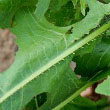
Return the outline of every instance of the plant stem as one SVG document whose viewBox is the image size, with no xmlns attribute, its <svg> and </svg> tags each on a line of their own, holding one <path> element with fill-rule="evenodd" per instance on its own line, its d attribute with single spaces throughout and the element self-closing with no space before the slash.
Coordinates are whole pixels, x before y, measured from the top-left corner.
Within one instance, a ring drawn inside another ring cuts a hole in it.
<svg viewBox="0 0 110 110">
<path fill-rule="evenodd" d="M 94 32 L 87 36 L 83 39 L 78 42 L 67 50 L 69 52 L 64 52 L 67 53 L 71 53 L 77 50 L 89 42 L 97 37 L 108 29 L 110 28 L 110 22 L 108 22 L 108 23 L 104 25 L 98 29 Z M 66 56 L 66 55 L 65 54 L 65 56 Z M 67 56 L 68 56 L 68 55 L 67 54 Z"/>
<path fill-rule="evenodd" d="M 35 97 L 34 96 L 35 100 L 36 108 L 38 109 L 39 108 L 37 98 Z"/>
<path fill-rule="evenodd" d="M 80 89 L 67 99 L 61 103 L 56 107 L 53 109 L 51 110 L 59 110 L 63 107 L 70 102 L 80 94 L 80 93 L 93 84 L 95 83 L 93 82 L 89 83 L 88 83 Z"/>
</svg>

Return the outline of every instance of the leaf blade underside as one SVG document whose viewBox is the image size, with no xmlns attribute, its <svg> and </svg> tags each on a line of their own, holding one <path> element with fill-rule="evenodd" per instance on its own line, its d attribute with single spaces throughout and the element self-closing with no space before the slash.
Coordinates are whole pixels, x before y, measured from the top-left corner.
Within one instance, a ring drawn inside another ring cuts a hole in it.
<svg viewBox="0 0 110 110">
<path fill-rule="evenodd" d="M 50 88 L 45 88 L 51 82 L 51 78 L 54 77 L 53 79 L 59 77 L 56 74 L 55 78 L 53 74 L 55 74 L 58 68 L 60 68 L 58 72 L 57 73 L 61 74 L 60 78 L 64 73 L 67 74 L 61 69 L 62 65 L 64 69 L 65 66 L 66 71 L 69 64 L 71 60 L 67 59 L 68 60 L 62 58 L 64 58 L 70 54 L 75 50 L 75 47 L 70 50 L 72 51 L 69 50 L 71 46 L 74 42 L 76 40 L 80 38 L 85 34 L 98 25 L 100 20 L 103 18 L 104 14 L 108 14 L 108 10 L 106 10 L 102 13 L 103 12 L 99 12 L 101 15 L 95 23 L 97 23 L 97 25 L 90 25 L 90 27 L 87 27 L 87 30 L 79 34 L 77 29 L 81 29 L 83 27 L 83 23 L 85 23 L 85 20 L 75 24 L 74 27 L 73 32 L 74 34 L 66 35 L 66 33 L 70 28 L 72 26 L 66 27 L 62 27 L 64 28 L 54 26 L 48 22 L 43 18 L 39 21 L 34 13 L 35 8 L 31 7 L 26 7 L 19 10 L 16 14 L 16 19 L 15 17 L 16 24 L 12 29 L 12 31 L 16 34 L 18 38 L 17 43 L 19 46 L 19 52 L 17 53 L 15 63 L 11 66 L 9 70 L 0 75 L 0 99 L 1 105 L 0 103 L 1 110 L 14 110 L 18 107 L 19 109 L 17 110 L 21 110 L 35 95 L 37 95 L 42 92 L 50 92 Z M 74 88 L 71 88 L 73 89 L 68 92 L 67 91 L 67 96 L 63 97 L 63 100 L 69 96 Z M 72 76 L 73 77 L 72 81 L 70 80 L 68 85 L 73 84 L 74 86 L 74 80 L 73 82 L 74 77 Z M 42 77 L 44 77 L 44 82 L 38 85 L 36 84 L 43 80 L 41 80 Z M 30 90 L 36 90 L 31 93 L 29 96 Z M 31 83 L 34 83 L 32 88 L 30 87 Z M 48 110 L 52 108 L 54 104 L 51 104 L 50 108 Z M 71 74 L 69 74 L 67 81 L 70 78 Z M 28 93 L 23 95 L 24 90 L 25 88 L 25 94 L 26 92 Z M 48 82 L 48 80 L 49 75 L 50 76 L 50 80 Z M 79 80 L 78 82 L 79 85 L 78 88 L 80 87 Z M 99 6 L 98 2 L 97 1 L 97 6 Z M 58 100 L 58 99 L 53 98 L 54 100 Z M 59 104 L 55 101 L 56 105 Z M 74 55 L 70 55 L 70 59 L 72 56 Z M 60 65 L 55 63 L 60 63 L 61 67 Z M 57 84 L 56 80 L 54 84 Z M 38 86 L 42 84 L 42 87 Z M 16 100 L 15 97 L 19 97 Z M 104 4 L 104 9 L 106 9 Z M 76 87 L 74 91 L 77 90 Z M 83 42 L 82 46 L 85 43 Z M 87 23 L 88 21 L 86 17 Z M 109 27 L 107 24 L 107 28 Z M 50 67 L 50 71 L 48 70 Z M 72 73 L 71 71 L 68 73 Z M 64 80 L 66 76 L 67 75 L 65 75 Z M 81 44 L 77 44 L 80 45 L 81 47 Z M 77 32 L 78 35 L 76 35 Z M 51 67 L 54 66 L 55 65 L 55 67 Z M 65 61 L 60 61 L 63 60 Z M 13 105 L 11 104 L 14 103 Z"/>
</svg>

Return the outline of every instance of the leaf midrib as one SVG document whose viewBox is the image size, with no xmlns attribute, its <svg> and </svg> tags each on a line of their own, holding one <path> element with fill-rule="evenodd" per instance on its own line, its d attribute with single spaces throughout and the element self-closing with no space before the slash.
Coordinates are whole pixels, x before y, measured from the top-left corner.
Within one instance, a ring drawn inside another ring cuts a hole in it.
<svg viewBox="0 0 110 110">
<path fill-rule="evenodd" d="M 36 72 L 34 73 L 25 80 L 24 81 L 20 83 L 15 87 L 9 91 L 2 97 L 0 99 L 0 103 L 1 103 L 6 100 L 9 96 L 11 96 L 17 91 L 22 88 L 27 84 L 36 78 L 40 75 L 42 74 L 51 67 L 56 64 L 60 61 L 64 59 L 66 57 L 71 54 L 75 51 L 80 48 L 84 45 L 88 43 L 88 42 L 92 40 L 99 35 L 105 31 L 109 28 L 110 28 L 110 22 L 108 22 L 108 23 L 104 25 L 91 34 L 89 35 L 85 38 L 76 43 L 72 46 L 66 50 L 60 55 L 55 58 L 42 67 Z"/>
</svg>

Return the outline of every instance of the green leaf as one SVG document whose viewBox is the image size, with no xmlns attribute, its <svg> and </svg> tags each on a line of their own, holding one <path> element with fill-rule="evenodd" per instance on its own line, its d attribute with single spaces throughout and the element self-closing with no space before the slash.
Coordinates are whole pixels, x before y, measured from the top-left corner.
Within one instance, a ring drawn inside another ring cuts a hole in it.
<svg viewBox="0 0 110 110">
<path fill-rule="evenodd" d="M 78 1 L 79 0 L 72 0 L 74 7 L 76 7 L 76 5 Z"/>
<path fill-rule="evenodd" d="M 75 55 L 74 59 L 77 59 L 75 57 L 76 57 L 80 58 L 77 56 L 84 56 L 84 55 L 92 53 L 94 50 L 94 49 L 96 46 L 97 45 L 103 40 L 101 39 L 105 36 L 101 36 L 99 37 L 94 40 L 93 40 L 87 44 L 85 45 L 81 48 L 75 52 Z"/>
<path fill-rule="evenodd" d="M 87 52 L 84 54 L 82 49 L 82 54 L 81 51 L 79 55 L 79 52 L 77 56 L 76 54 L 76 56 L 73 60 L 77 63 L 77 67 L 75 71 L 77 74 L 81 74 L 81 75 L 86 77 L 90 77 L 96 73 L 97 72 L 104 70 L 109 67 L 110 67 L 110 39 L 109 37 L 107 38 L 103 38 L 99 43 L 94 45 L 93 43 L 93 47 L 92 49 L 93 49 L 90 53 L 88 52 L 87 54 Z M 92 45 L 88 47 L 90 47 L 90 50 Z M 103 37 L 106 37 L 104 34 Z M 97 40 L 96 41 L 97 43 Z"/>
<path fill-rule="evenodd" d="M 109 37 L 110 37 L 110 29 L 106 32 L 106 36 Z"/>
<path fill-rule="evenodd" d="M 108 14 L 109 12 L 109 8 L 110 8 L 109 4 L 105 5 L 95 0 L 86 0 L 88 4 L 90 10 L 85 18 L 81 21 L 77 23 L 72 25 L 73 27 L 72 32 L 74 32 L 70 35 L 73 37 L 70 37 L 70 42 L 72 43 L 75 41 L 72 39 L 77 39 L 75 40 L 81 39 L 79 38 L 85 35 L 85 34 L 89 34 L 90 30 L 94 28 L 100 23 L 101 19 L 103 19 L 104 15 L 104 13 Z"/>
<path fill-rule="evenodd" d="M 99 84 L 97 88 L 96 87 L 96 92 L 100 94 L 107 95 L 105 96 L 110 96 L 110 76 L 107 76 L 109 77 L 105 80 L 104 81 L 103 83 Z"/>
<path fill-rule="evenodd" d="M 67 2 L 68 0 L 63 1 L 65 0 L 53 0 L 50 5 L 49 9 L 46 14 L 46 18 L 47 18 L 49 22 L 53 23 L 54 25 L 63 27 L 69 25 L 73 24 L 73 23 L 77 22 L 77 18 L 76 20 L 75 15 L 76 10 L 75 10 L 71 1 Z M 83 17 L 81 15 L 80 18 L 78 17 L 79 22 Z"/>
<path fill-rule="evenodd" d="M 46 20 L 44 16 L 41 20 L 39 20 L 37 15 L 35 15 L 35 7 L 24 7 L 19 10 L 15 15 L 15 20 L 16 24 L 10 29 L 17 35 L 17 43 L 19 47 L 19 50 L 16 56 L 14 64 L 7 71 L 2 74 L 0 74 L 0 109 L 3 110 L 14 110 L 16 109 L 21 110 L 33 97 L 42 93 L 45 92 L 48 94 L 50 93 L 47 103 L 45 103 L 44 107 L 51 107 L 48 110 L 55 107 L 61 108 L 62 106 L 66 104 L 74 98 L 78 96 L 82 90 L 83 90 L 92 84 L 95 81 L 86 84 L 82 83 L 80 85 L 80 82 L 72 71 L 68 67 L 71 60 L 72 55 L 71 55 L 74 51 L 78 49 L 88 42 L 96 37 L 102 33 L 110 27 L 110 23 L 108 23 L 101 27 L 97 30 L 85 38 L 76 43 L 75 44 L 75 40 L 81 38 L 84 33 L 91 31 L 89 30 L 95 27 L 91 24 L 86 31 L 84 30 L 78 33 L 77 34 L 78 30 L 82 28 L 84 24 L 83 23 L 89 22 L 89 17 L 86 18 L 80 22 L 75 24 L 74 31 L 73 33 L 75 33 L 76 37 L 74 38 L 73 34 L 67 34 L 69 30 L 70 32 L 71 26 L 65 27 L 57 27 L 51 24 Z M 90 6 L 94 5 L 97 7 L 101 6 L 100 7 L 106 11 L 97 11 L 99 12 L 94 15 L 97 19 L 97 14 L 102 16 L 98 16 L 98 21 L 92 20 L 96 22 L 95 26 L 96 26 L 100 23 L 99 22 L 103 17 L 106 13 L 107 15 L 110 10 L 110 5 L 103 5 L 98 3 L 100 2 L 90 2 L 88 1 Z M 69 97 L 73 92 L 74 91 L 75 92 L 68 101 L 67 97 Z M 60 88 L 62 88 L 63 92 L 58 92 Z M 65 99 L 67 103 L 62 103 Z M 79 87 L 74 85 L 78 83 Z M 65 92 L 66 95 L 65 95 L 61 93 Z M 57 98 L 61 96 L 61 99 Z M 65 58 L 68 56 L 70 58 Z M 73 88 L 69 86 L 71 86 L 72 84 Z M 70 42 L 70 38 L 72 42 Z M 60 82 L 63 81 L 62 83 Z M 81 87 L 83 88 L 78 88 Z M 57 90 L 58 87 L 58 91 Z"/>
<path fill-rule="evenodd" d="M 110 0 L 103 0 L 107 3 L 110 3 Z"/>
<path fill-rule="evenodd" d="M 24 6 L 35 6 L 35 5 L 37 2 L 37 0 L 0 0 L 0 26 L 1 28 L 5 28 L 10 27 L 13 21 L 12 20 L 14 16 L 14 15 L 18 9 Z"/>
<path fill-rule="evenodd" d="M 71 0 L 51 0 L 50 6 L 49 7 L 51 11 L 57 11 L 61 9 L 62 7 L 63 6 L 69 2 Z"/>
<path fill-rule="evenodd" d="M 48 9 L 49 5 L 51 0 L 38 0 L 37 9 L 35 10 L 35 14 L 36 14 L 38 19 L 41 19 L 44 15 Z"/>
<path fill-rule="evenodd" d="M 106 76 L 110 74 L 110 69 L 104 72 L 97 73 L 89 79 L 82 80 L 85 82 L 81 82 L 84 84 L 82 88 L 81 88 L 76 92 L 64 101 L 60 104 L 54 109 L 52 110 L 59 110 L 60 109 L 68 103 L 70 102 L 78 96 L 78 93 L 80 96 L 80 93 L 86 89 L 88 87 L 99 81 L 105 79 L 103 78 L 108 77 Z M 101 102 L 97 103 L 97 105 L 104 104 L 102 100 Z M 85 104 L 83 105 L 82 103 L 83 107 Z M 76 100 L 77 102 L 77 99 Z M 81 103 L 80 102 L 80 104 L 81 104 Z M 90 104 L 89 103 L 89 105 L 90 105 Z"/>
<path fill-rule="evenodd" d="M 81 11 L 84 16 L 85 16 L 86 4 L 87 4 L 86 0 L 80 0 L 81 7 Z"/>
</svg>

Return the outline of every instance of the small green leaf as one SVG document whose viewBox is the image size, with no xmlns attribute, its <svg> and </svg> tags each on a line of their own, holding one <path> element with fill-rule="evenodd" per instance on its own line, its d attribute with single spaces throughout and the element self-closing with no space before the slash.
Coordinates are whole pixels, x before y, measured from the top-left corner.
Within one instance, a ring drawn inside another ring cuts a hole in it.
<svg viewBox="0 0 110 110">
<path fill-rule="evenodd" d="M 107 76 L 109 77 L 105 80 L 104 81 L 103 83 L 99 84 L 97 88 L 96 87 L 96 92 L 100 94 L 107 95 L 105 96 L 110 96 L 110 76 Z"/>
<path fill-rule="evenodd" d="M 51 0 L 38 0 L 37 9 L 36 8 L 35 13 L 38 19 L 40 20 L 44 15 L 48 9 L 49 5 Z"/>
<path fill-rule="evenodd" d="M 80 0 L 81 7 L 81 11 L 84 16 L 85 16 L 86 4 L 87 4 L 86 0 Z"/>
<path fill-rule="evenodd" d="M 78 0 L 72 0 L 74 7 L 76 7 Z"/>
<path fill-rule="evenodd" d="M 105 37 L 107 36 L 103 35 L 103 38 L 100 43 L 100 41 L 97 41 L 101 39 L 100 38 L 97 40 L 96 41 L 96 45 L 95 42 L 93 43 L 89 46 L 87 44 L 87 48 L 86 46 L 83 52 L 83 48 L 77 55 L 76 53 L 76 57 L 73 58 L 73 62 L 74 60 L 77 64 L 77 68 L 76 66 L 75 72 L 78 74 L 82 74 L 81 75 L 86 77 L 90 77 L 94 74 L 100 71 L 104 70 L 109 67 L 110 67 L 110 40 L 109 36 L 107 39 Z M 88 49 L 88 53 L 87 51 Z"/>
</svg>

